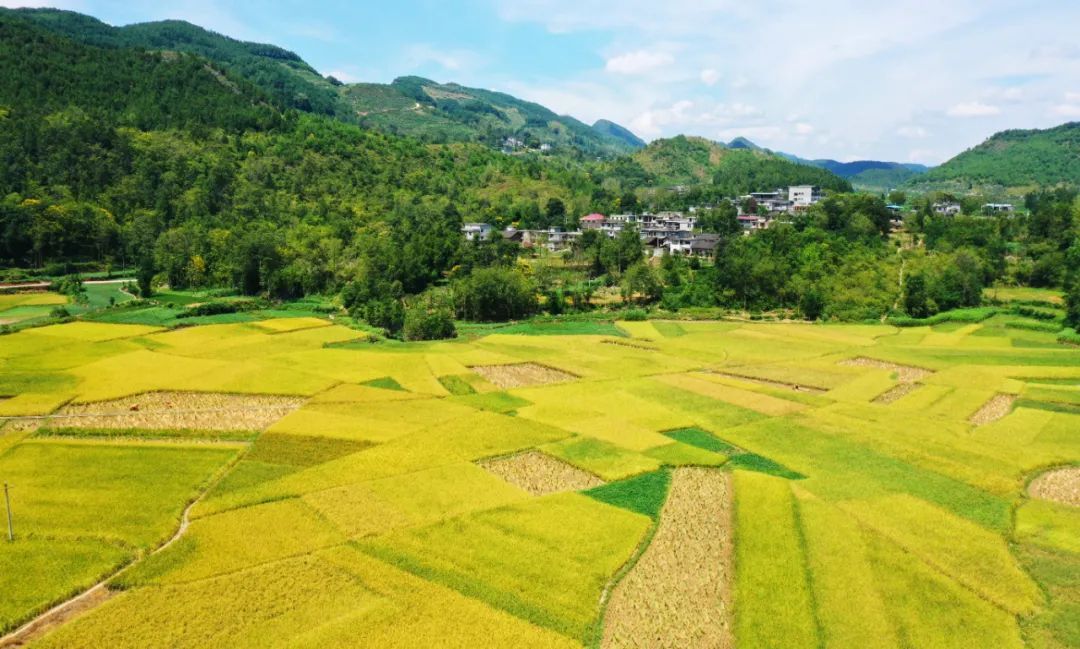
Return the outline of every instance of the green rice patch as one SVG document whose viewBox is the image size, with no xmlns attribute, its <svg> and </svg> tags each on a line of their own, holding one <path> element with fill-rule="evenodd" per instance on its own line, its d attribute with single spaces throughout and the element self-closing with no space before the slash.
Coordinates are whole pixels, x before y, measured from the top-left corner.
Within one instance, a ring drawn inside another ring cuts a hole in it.
<svg viewBox="0 0 1080 649">
<path fill-rule="evenodd" d="M 363 382 L 360 385 L 390 390 L 403 391 L 407 391 L 397 380 L 392 377 L 388 376 L 378 378 Z"/>
<path fill-rule="evenodd" d="M 474 394 L 477 392 L 470 383 L 461 376 L 457 375 L 445 375 L 437 378 L 440 383 L 451 395 L 460 396 Z"/>
<path fill-rule="evenodd" d="M 619 507 L 657 519 L 666 497 L 671 480 L 671 471 L 666 468 L 591 489 L 582 493 L 599 501 Z"/>
</svg>

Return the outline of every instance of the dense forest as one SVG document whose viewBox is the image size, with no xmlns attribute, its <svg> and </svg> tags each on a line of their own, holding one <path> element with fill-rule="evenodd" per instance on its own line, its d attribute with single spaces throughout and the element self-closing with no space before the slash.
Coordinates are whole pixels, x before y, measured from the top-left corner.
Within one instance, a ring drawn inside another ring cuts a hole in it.
<svg viewBox="0 0 1080 649">
<path fill-rule="evenodd" d="M 1080 290 L 1076 195 L 1065 190 L 1030 196 L 1022 218 L 936 218 L 928 196 L 914 201 L 905 239 L 890 236 L 892 216 L 881 197 L 851 193 L 850 183 L 826 170 L 802 165 L 759 151 L 734 149 L 695 138 L 666 139 L 627 156 L 592 160 L 579 155 L 508 155 L 478 143 L 436 144 L 363 127 L 301 106 L 272 81 L 170 46 L 166 51 L 73 40 L 8 11 L 0 20 L 0 262 L 9 268 L 44 269 L 52 275 L 80 267 L 136 267 L 143 292 L 162 282 L 175 288 L 230 287 L 245 294 L 287 298 L 313 294 L 336 295 L 359 317 L 388 330 L 446 331 L 445 314 L 484 320 L 589 308 L 591 294 L 603 286 L 620 288 L 626 302 L 658 303 L 668 309 L 723 307 L 752 311 L 781 309 L 812 319 L 870 320 L 901 312 L 918 317 L 981 303 L 983 287 L 994 281 Z M 562 267 L 540 265 L 523 274 L 515 247 L 499 241 L 475 245 L 464 241 L 459 231 L 464 220 L 522 227 L 575 227 L 580 214 L 714 205 L 701 212 L 700 226 L 718 237 L 715 260 L 666 258 L 659 264 L 647 264 L 638 234 L 630 229 L 617 239 L 584 236 Z M 743 237 L 730 196 L 802 183 L 823 185 L 831 196 L 799 217 L 749 237 Z"/>
</svg>

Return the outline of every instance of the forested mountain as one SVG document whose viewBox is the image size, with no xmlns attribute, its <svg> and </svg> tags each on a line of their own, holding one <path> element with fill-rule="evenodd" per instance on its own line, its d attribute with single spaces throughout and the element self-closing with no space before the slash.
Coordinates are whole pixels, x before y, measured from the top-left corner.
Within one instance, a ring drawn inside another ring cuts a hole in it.
<svg viewBox="0 0 1080 649">
<path fill-rule="evenodd" d="M 654 141 L 647 147 L 633 154 L 632 159 L 646 174 L 648 184 L 671 186 L 703 184 L 711 185 L 721 194 L 729 196 L 748 192 L 797 184 L 810 184 L 837 191 L 850 191 L 851 187 L 845 180 L 826 170 L 795 163 L 761 149 L 733 148 L 703 138 L 679 136 L 673 138 Z"/>
<path fill-rule="evenodd" d="M 999 188 L 1021 192 L 1038 187 L 1069 186 L 1080 186 L 1080 123 L 1073 122 L 1045 130 L 1010 130 L 996 134 L 983 143 L 959 155 L 923 176 L 913 180 L 912 184 L 917 187 L 965 190 L 975 188 Z"/>
<path fill-rule="evenodd" d="M 46 29 L 81 43 L 107 48 L 141 48 L 149 50 L 193 53 L 210 60 L 227 69 L 236 76 L 247 80 L 261 89 L 281 106 L 323 114 L 346 114 L 334 83 L 323 78 L 296 54 L 272 45 L 242 42 L 207 30 L 183 21 L 172 20 L 113 27 L 94 18 L 74 12 L 51 9 L 26 9 L 12 10 L 0 9 L 1 15 L 22 17 Z"/>
<path fill-rule="evenodd" d="M 609 122 L 596 129 L 568 116 L 560 116 L 538 104 L 522 100 L 507 94 L 453 84 L 443 84 L 419 77 L 401 77 L 388 84 L 353 84 L 342 89 L 342 95 L 362 125 L 435 142 L 476 141 L 498 147 L 507 143 L 507 139 L 519 140 L 509 148 L 534 148 L 547 144 L 557 152 L 579 152 L 589 156 L 608 156 L 632 151 L 642 145 L 628 130 Z"/>
<path fill-rule="evenodd" d="M 73 12 L 48 9 L 0 10 L 29 20 L 48 30 L 86 44 L 112 48 L 140 48 L 157 51 L 186 52 L 199 55 L 259 87 L 281 107 L 334 116 L 394 134 L 402 134 L 432 142 L 478 142 L 498 148 L 510 137 L 528 145 L 548 144 L 561 153 L 596 157 L 626 153 L 642 145 L 630 132 L 616 125 L 594 129 L 569 116 L 560 116 L 542 106 L 501 93 L 436 82 L 415 77 L 405 77 L 388 84 L 357 83 L 347 85 L 331 77 L 324 78 L 296 54 L 272 45 L 243 42 L 176 20 L 113 27 L 91 17 Z"/>
</svg>

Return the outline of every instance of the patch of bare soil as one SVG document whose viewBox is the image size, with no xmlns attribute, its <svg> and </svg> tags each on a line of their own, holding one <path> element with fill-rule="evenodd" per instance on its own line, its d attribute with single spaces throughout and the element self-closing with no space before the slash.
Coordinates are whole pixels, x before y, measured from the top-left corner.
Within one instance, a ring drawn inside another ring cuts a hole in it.
<svg viewBox="0 0 1080 649">
<path fill-rule="evenodd" d="M 615 648 L 629 647 L 734 648 L 732 625 L 732 538 L 731 483 L 728 475 L 715 469 L 685 468 L 675 471 L 655 536 L 637 563 L 614 588 L 606 612 L 601 646 Z"/>
<path fill-rule="evenodd" d="M 873 399 L 873 403 L 890 404 L 913 392 L 921 387 L 918 383 L 911 382 L 909 383 L 902 383 Z"/>
<path fill-rule="evenodd" d="M 503 389 L 543 385 L 564 382 L 575 380 L 576 376 L 567 372 L 543 365 L 527 362 L 527 363 L 481 366 L 472 366 L 472 370 L 493 384 Z"/>
<path fill-rule="evenodd" d="M 736 380 L 772 387 L 814 394 L 822 394 L 828 391 L 819 387 L 760 378 L 727 372 L 713 371 L 709 371 L 710 374 Z"/>
<path fill-rule="evenodd" d="M 898 381 L 902 383 L 914 383 L 934 373 L 924 368 L 902 365 L 885 361 L 863 357 L 858 357 L 841 362 L 840 365 L 854 367 L 868 367 L 880 369 L 887 369 L 896 372 Z"/>
<path fill-rule="evenodd" d="M 261 430 L 298 408 L 303 402 L 304 398 L 258 395 L 244 395 L 213 393 L 154 392 L 108 401 L 67 405 L 47 420 L 53 426 L 71 428 L 135 428 L 156 430 L 169 429 L 189 429 L 218 431 Z"/>
<path fill-rule="evenodd" d="M 1029 497 L 1051 501 L 1073 506 L 1080 507 L 1080 467 L 1068 467 L 1049 471 L 1041 475 L 1031 482 L 1028 488 Z"/>
<path fill-rule="evenodd" d="M 1016 399 L 1015 395 L 1003 394 L 998 394 L 987 402 L 976 412 L 969 419 L 970 423 L 977 425 L 984 425 L 997 421 L 1009 414 Z"/>
<path fill-rule="evenodd" d="M 84 613 L 95 608 L 113 597 L 114 593 L 103 584 L 99 584 L 81 595 L 58 606 L 8 635 L 0 639 L 0 649 L 11 649 L 25 646 L 56 628 L 61 626 Z"/>
<path fill-rule="evenodd" d="M 536 451 L 531 451 L 511 456 L 482 461 L 478 463 L 483 468 L 506 481 L 534 495 L 540 495 L 581 490 L 600 486 L 606 483 L 597 477 L 549 455 Z"/>
</svg>

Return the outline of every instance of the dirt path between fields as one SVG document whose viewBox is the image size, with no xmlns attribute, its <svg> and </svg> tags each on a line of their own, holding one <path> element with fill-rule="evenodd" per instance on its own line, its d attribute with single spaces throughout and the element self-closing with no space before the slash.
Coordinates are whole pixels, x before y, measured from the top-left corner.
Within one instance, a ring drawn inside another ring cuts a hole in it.
<svg viewBox="0 0 1080 649">
<path fill-rule="evenodd" d="M 661 512 L 659 524 L 652 541 L 636 563 L 611 592 L 604 619 L 601 648 L 642 647 L 693 647 L 731 649 L 734 645 L 732 626 L 732 496 L 730 474 L 715 469 L 683 468 L 674 472 L 668 498 Z"/>
<path fill-rule="evenodd" d="M 81 593 L 49 609 L 8 634 L 0 638 L 0 649 L 11 649 L 24 647 L 55 629 L 103 604 L 114 597 L 115 593 L 107 588 L 107 583 L 135 565 L 144 558 L 163 552 L 179 540 L 186 532 L 190 525 L 190 511 L 233 469 L 239 457 L 214 477 L 203 491 L 183 509 L 179 527 L 173 535 L 163 543 L 144 556 L 135 558 Z"/>
</svg>

